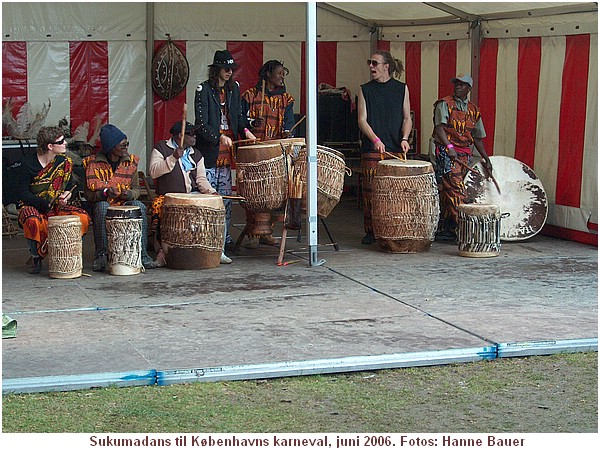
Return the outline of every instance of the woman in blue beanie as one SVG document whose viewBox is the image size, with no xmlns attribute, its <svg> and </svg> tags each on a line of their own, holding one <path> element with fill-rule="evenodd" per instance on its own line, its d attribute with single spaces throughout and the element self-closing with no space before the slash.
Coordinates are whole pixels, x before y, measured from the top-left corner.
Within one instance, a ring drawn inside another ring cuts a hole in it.
<svg viewBox="0 0 600 450">
<path fill-rule="evenodd" d="M 147 243 L 148 227 L 146 211 L 146 206 L 138 200 L 140 193 L 138 173 L 139 157 L 128 153 L 129 143 L 125 134 L 113 124 L 106 124 L 100 130 L 101 152 L 84 159 L 84 166 L 86 173 L 86 184 L 84 192 L 85 199 L 92 204 L 92 214 L 95 251 L 93 267 L 93 271 L 104 271 L 107 266 L 107 238 L 105 220 L 109 206 L 129 205 L 139 207 L 142 215 L 142 263 L 145 269 L 152 269 L 156 267 L 156 263 L 147 255 Z"/>
</svg>

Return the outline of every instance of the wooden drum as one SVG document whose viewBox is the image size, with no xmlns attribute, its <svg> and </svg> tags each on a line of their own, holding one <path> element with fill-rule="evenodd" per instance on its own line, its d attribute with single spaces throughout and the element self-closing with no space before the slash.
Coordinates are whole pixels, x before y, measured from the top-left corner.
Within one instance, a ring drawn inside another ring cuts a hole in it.
<svg viewBox="0 0 600 450">
<path fill-rule="evenodd" d="M 144 220 L 140 208 L 136 206 L 109 206 L 106 217 L 106 229 L 108 244 L 108 263 L 109 273 L 113 275 L 133 275 L 138 274 L 143 271 L 143 267 L 141 259 L 142 220 Z"/>
<path fill-rule="evenodd" d="M 499 206 L 491 204 L 462 204 L 458 206 L 458 242 L 459 255 L 469 257 L 491 257 L 498 256 L 500 251 L 500 231 L 501 215 Z"/>
<path fill-rule="evenodd" d="M 285 158 L 280 144 L 276 143 L 265 143 L 248 146 L 239 147 L 237 151 L 236 164 L 237 187 L 239 194 L 246 199 L 244 207 L 252 211 L 270 211 L 282 207 L 287 197 L 287 175 Z"/>
<path fill-rule="evenodd" d="M 426 161 L 393 159 L 380 161 L 372 184 L 372 214 L 374 235 L 377 239 L 380 248 L 384 251 L 394 253 L 416 253 L 428 250 L 434 240 L 439 218 L 439 203 L 438 190 L 432 164 Z"/>
<path fill-rule="evenodd" d="M 82 273 L 83 262 L 82 261 L 82 247 L 81 224 L 79 217 L 72 215 L 54 216 L 48 218 L 48 246 L 49 276 L 52 278 L 67 279 L 80 277 Z"/>
<path fill-rule="evenodd" d="M 222 196 L 207 194 L 185 194 L 167 193 L 164 198 L 163 209 L 163 215 L 161 221 L 161 237 L 168 267 L 174 269 L 181 269 L 185 270 L 214 268 L 219 266 L 224 244 L 225 212 Z"/>
<path fill-rule="evenodd" d="M 327 217 L 338 203 L 343 192 L 345 173 L 346 168 L 344 155 L 340 152 L 330 148 L 317 145 L 317 215 L 323 218 Z M 306 147 L 300 149 L 298 157 L 294 164 L 295 172 L 299 174 L 303 185 L 303 209 L 306 210 L 307 200 L 307 152 Z"/>
</svg>

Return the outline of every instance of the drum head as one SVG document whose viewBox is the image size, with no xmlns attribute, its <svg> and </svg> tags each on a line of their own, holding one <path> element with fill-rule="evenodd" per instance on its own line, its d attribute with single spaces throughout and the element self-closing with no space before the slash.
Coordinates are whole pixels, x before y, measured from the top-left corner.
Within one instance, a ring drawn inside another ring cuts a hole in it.
<svg viewBox="0 0 600 450">
<path fill-rule="evenodd" d="M 500 193 L 492 180 L 476 174 L 469 172 L 465 179 L 467 202 L 498 205 L 502 214 L 507 213 L 511 215 L 502 218 L 500 236 L 502 240 L 509 241 L 525 240 L 534 236 L 543 228 L 547 218 L 548 208 L 546 194 L 541 182 L 531 168 L 525 164 L 513 158 L 502 156 L 491 156 L 490 160 L 492 164 L 494 176 L 500 188 Z M 475 167 L 481 174 L 485 173 L 482 164 L 478 163 Z"/>
<path fill-rule="evenodd" d="M 164 200 L 164 205 L 193 205 L 210 207 L 219 209 L 225 207 L 221 195 L 204 194 L 198 193 L 166 193 Z"/>
<path fill-rule="evenodd" d="M 277 143 L 269 143 L 265 142 L 260 144 L 238 147 L 236 154 L 236 163 L 250 163 L 268 160 L 282 156 L 283 152 L 281 144 Z"/>
<path fill-rule="evenodd" d="M 120 205 L 113 206 L 109 206 L 107 212 L 106 219 L 133 219 L 142 217 L 140 207 L 136 206 Z"/>
</svg>

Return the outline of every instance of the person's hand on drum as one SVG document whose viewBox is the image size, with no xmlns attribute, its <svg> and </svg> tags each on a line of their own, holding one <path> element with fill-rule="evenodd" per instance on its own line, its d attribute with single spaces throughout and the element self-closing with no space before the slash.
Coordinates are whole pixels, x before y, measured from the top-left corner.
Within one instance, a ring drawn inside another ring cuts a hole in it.
<svg viewBox="0 0 600 450">
<path fill-rule="evenodd" d="M 115 198 L 119 197 L 119 191 L 114 187 L 109 187 L 108 189 L 107 187 L 106 196 L 109 198 Z"/>
<path fill-rule="evenodd" d="M 386 149 L 385 145 L 378 137 L 374 143 L 374 150 L 379 153 L 384 154 L 384 153 Z"/>
<path fill-rule="evenodd" d="M 223 134 L 220 137 L 220 142 L 227 148 L 232 148 L 233 146 L 233 141 L 227 136 Z"/>
<path fill-rule="evenodd" d="M 133 200 L 133 192 L 130 190 L 125 190 L 121 192 L 119 196 L 120 199 L 125 201 L 129 201 Z"/>
</svg>

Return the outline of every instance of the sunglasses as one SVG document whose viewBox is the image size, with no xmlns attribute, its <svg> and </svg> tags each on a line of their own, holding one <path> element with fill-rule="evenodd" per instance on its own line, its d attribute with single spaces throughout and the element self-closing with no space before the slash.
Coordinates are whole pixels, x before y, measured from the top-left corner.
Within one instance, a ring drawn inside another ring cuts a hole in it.
<svg viewBox="0 0 600 450">
<path fill-rule="evenodd" d="M 54 142 L 53 141 L 52 145 L 63 145 L 65 142 L 65 138 L 63 137 L 60 141 Z"/>
<path fill-rule="evenodd" d="M 367 63 L 370 67 L 370 65 L 376 66 L 380 64 L 385 64 L 385 62 L 381 62 L 376 60 L 369 59 L 368 58 Z"/>
<path fill-rule="evenodd" d="M 119 146 L 121 149 L 125 149 L 129 147 L 130 143 L 128 142 L 126 142 L 122 144 L 119 144 Z"/>
<path fill-rule="evenodd" d="M 187 131 L 186 130 L 185 135 L 190 136 L 195 136 L 195 132 L 193 131 Z"/>
</svg>

